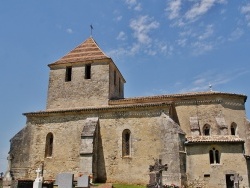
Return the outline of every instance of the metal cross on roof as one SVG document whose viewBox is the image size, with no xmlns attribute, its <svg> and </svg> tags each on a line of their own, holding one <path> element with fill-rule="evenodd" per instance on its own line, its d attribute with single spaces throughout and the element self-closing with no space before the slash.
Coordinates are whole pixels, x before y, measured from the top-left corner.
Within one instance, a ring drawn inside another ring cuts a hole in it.
<svg viewBox="0 0 250 188">
<path fill-rule="evenodd" d="M 92 37 L 92 33 L 93 27 L 91 23 L 90 27 L 91 33 L 91 35 Z"/>
</svg>

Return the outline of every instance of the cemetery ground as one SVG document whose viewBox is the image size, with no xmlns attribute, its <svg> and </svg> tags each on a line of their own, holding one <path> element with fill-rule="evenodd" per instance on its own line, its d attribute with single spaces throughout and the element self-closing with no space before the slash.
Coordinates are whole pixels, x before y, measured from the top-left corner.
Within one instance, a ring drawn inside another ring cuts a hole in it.
<svg viewBox="0 0 250 188">
<path fill-rule="evenodd" d="M 134 185 L 120 184 L 114 184 L 110 186 L 113 188 L 145 188 L 145 186 L 139 185 Z M 106 187 L 105 184 L 94 184 L 96 185 L 92 187 L 99 188 L 105 188 Z M 0 180 L 0 188 L 2 188 L 2 180 Z"/>
<path fill-rule="evenodd" d="M 113 184 L 113 188 L 145 188 L 145 186 L 139 185 L 134 185 L 120 184 Z"/>
</svg>

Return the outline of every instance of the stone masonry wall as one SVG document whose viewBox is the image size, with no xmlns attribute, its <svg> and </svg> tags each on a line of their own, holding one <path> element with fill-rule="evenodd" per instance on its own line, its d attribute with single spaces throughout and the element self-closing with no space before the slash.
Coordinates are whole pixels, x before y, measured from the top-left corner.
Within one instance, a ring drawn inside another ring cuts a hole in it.
<svg viewBox="0 0 250 188">
<path fill-rule="evenodd" d="M 226 174 L 230 174 L 239 173 L 239 175 L 243 177 L 243 181 L 240 182 L 240 187 L 248 187 L 248 174 L 247 169 L 246 160 L 243 154 L 241 143 L 225 143 L 221 144 L 205 144 L 187 145 L 187 168 L 190 169 L 187 173 L 189 185 L 194 184 L 197 186 L 199 182 L 199 184 L 204 186 L 205 185 L 210 188 L 226 187 Z M 220 153 L 220 164 L 210 164 L 209 156 L 209 152 L 213 147 L 217 149 Z"/>
<path fill-rule="evenodd" d="M 161 116 L 162 122 L 162 127 L 165 127 L 160 131 L 162 132 L 161 137 L 160 139 L 163 141 L 163 145 L 162 150 L 160 156 L 161 159 L 163 164 L 168 164 L 168 169 L 167 171 L 163 171 L 163 184 L 168 185 L 174 184 L 180 186 L 186 184 L 185 166 L 184 168 L 184 166 L 186 162 L 185 153 L 184 143 L 185 139 L 185 134 L 181 129 L 179 125 L 174 122 L 170 117 L 163 113 Z"/>
<path fill-rule="evenodd" d="M 209 124 L 211 127 L 211 135 L 220 135 L 221 133 L 216 120 L 217 117 L 223 117 L 227 126 L 227 131 L 226 129 L 227 134 L 231 135 L 230 127 L 233 122 L 237 124 L 236 135 L 245 140 L 245 151 L 249 156 L 250 152 L 249 137 L 246 135 L 250 135 L 246 121 L 246 115 L 244 106 L 244 102 L 242 98 L 232 97 L 228 98 L 214 97 L 200 97 L 196 99 L 192 99 L 182 103 L 177 103 L 176 108 L 181 128 L 188 135 L 186 136 L 191 136 L 190 117 L 198 117 L 199 122 L 200 132 L 202 135 L 202 129 L 205 124 Z"/>
<path fill-rule="evenodd" d="M 169 169 L 164 175 L 167 181 L 163 182 L 168 184 L 173 183 L 185 182 L 185 172 L 187 172 L 189 182 L 199 179 L 204 180 L 204 174 L 209 172 L 201 172 L 197 165 L 205 165 L 203 169 L 207 169 L 212 176 L 212 172 L 217 173 L 224 177 L 225 173 L 232 173 L 228 165 L 233 163 L 230 159 L 237 158 L 235 163 L 239 168 L 239 172 L 247 180 L 246 163 L 243 153 L 242 146 L 235 144 L 230 144 L 216 147 L 221 147 L 223 165 L 216 166 L 207 165 L 208 159 L 208 148 L 203 145 L 195 147 L 193 146 L 188 146 L 187 166 L 183 144 L 184 139 L 182 130 L 189 136 L 191 135 L 190 122 L 190 117 L 198 116 L 199 121 L 199 125 L 202 126 L 207 123 L 211 125 L 211 134 L 214 135 L 220 134 L 216 119 L 218 117 L 224 117 L 228 129 L 232 122 L 237 123 L 237 128 L 236 135 L 247 141 L 245 145 L 246 154 L 249 153 L 248 141 L 249 129 L 249 122 L 245 119 L 244 102 L 237 98 L 208 98 L 200 97 L 199 100 L 190 100 L 185 103 L 181 102 L 176 104 L 176 112 L 180 123 L 180 127 L 167 116 L 169 111 L 169 106 L 124 108 L 95 111 L 96 110 L 61 113 L 51 113 L 40 115 L 28 115 L 27 124 L 25 128 L 12 139 L 11 150 L 14 155 L 13 166 L 15 170 L 15 178 L 35 179 L 35 171 L 40 164 L 44 164 L 44 175 L 45 179 L 54 179 L 56 175 L 61 172 L 73 172 L 76 178 L 81 172 L 80 154 L 81 134 L 87 118 L 99 118 L 98 147 L 98 159 L 93 160 L 98 164 L 98 179 L 104 181 L 126 183 L 147 184 L 149 179 L 148 174 L 149 173 L 148 166 L 154 164 L 154 159 L 162 158 L 164 163 L 169 164 Z M 131 130 L 131 156 L 122 157 L 122 133 L 125 128 Z M 45 157 L 45 144 L 47 133 L 52 133 L 54 137 L 53 153 L 51 157 Z M 22 170 L 26 168 L 25 173 Z M 162 116 L 165 112 L 166 116 Z"/>
<path fill-rule="evenodd" d="M 11 168 L 12 174 L 16 177 L 18 176 L 22 178 L 28 178 L 30 174 L 30 165 L 29 161 L 30 161 L 31 146 L 32 142 L 31 141 L 34 136 L 32 128 L 29 126 L 25 126 L 22 130 L 17 133 L 10 141 L 10 145 L 11 145 L 9 153 L 12 158 L 11 163 Z"/>
<path fill-rule="evenodd" d="M 72 80 L 67 82 L 65 80 L 65 76 L 66 66 L 63 66 L 51 69 L 50 74 L 48 93 L 47 109 L 51 110 L 52 109 L 62 109 L 77 108 L 89 106 L 102 106 L 108 104 L 109 92 L 109 64 L 104 62 L 102 63 L 91 63 L 91 79 L 84 79 L 85 73 L 85 65 L 73 66 L 72 69 Z"/>
<path fill-rule="evenodd" d="M 109 75 L 110 73 L 109 91 L 110 94 L 109 97 L 111 99 L 123 98 L 124 96 L 124 81 L 122 77 L 122 76 L 119 71 L 115 66 L 116 65 L 110 64 L 110 70 Z M 114 75 L 115 73 L 116 75 L 115 77 Z M 116 77 L 116 80 L 114 80 L 115 78 Z"/>
<path fill-rule="evenodd" d="M 149 165 L 154 164 L 154 159 L 159 158 L 160 154 L 164 154 L 162 148 L 165 147 L 163 137 L 168 136 L 171 138 L 177 133 L 171 130 L 169 135 L 162 134 L 166 128 L 170 128 L 166 122 L 163 126 L 161 115 L 162 111 L 168 111 L 168 108 L 155 109 L 148 109 L 116 112 L 112 112 L 100 114 L 93 113 L 89 114 L 83 114 L 61 115 L 41 117 L 28 117 L 27 127 L 32 130 L 33 135 L 30 141 L 30 146 L 29 157 L 30 172 L 28 178 L 35 179 L 35 171 L 41 163 L 44 164 L 44 179 L 54 179 L 56 175 L 61 172 L 70 172 L 74 173 L 76 178 L 81 173 L 80 160 L 80 156 L 81 134 L 87 117 L 99 117 L 100 133 L 98 143 L 100 143 L 98 157 L 98 179 L 104 179 L 108 182 L 134 183 L 139 184 L 147 184 L 149 180 Z M 122 133 L 125 128 L 131 130 L 131 156 L 122 157 Z M 54 137 L 53 153 L 51 157 L 45 157 L 45 147 L 46 135 L 51 132 Z M 178 151 L 172 151 L 172 160 L 177 160 L 174 156 L 178 155 Z M 171 168 L 169 171 L 170 174 L 172 169 L 176 172 L 176 168 Z M 17 176 L 15 178 L 21 178 Z"/>
</svg>

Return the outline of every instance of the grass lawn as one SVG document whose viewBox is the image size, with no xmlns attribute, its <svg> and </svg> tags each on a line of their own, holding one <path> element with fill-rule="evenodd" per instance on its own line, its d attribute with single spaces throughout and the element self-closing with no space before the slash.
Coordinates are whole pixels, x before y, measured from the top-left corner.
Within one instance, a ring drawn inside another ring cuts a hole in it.
<svg viewBox="0 0 250 188">
<path fill-rule="evenodd" d="M 113 184 L 113 187 L 116 188 L 145 188 L 145 186 L 139 185 L 135 185 L 121 184 Z"/>
</svg>

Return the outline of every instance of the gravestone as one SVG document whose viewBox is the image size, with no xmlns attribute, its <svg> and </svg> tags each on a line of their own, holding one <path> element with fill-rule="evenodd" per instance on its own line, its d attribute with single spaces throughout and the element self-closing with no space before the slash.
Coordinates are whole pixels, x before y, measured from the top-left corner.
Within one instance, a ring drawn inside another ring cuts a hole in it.
<svg viewBox="0 0 250 188">
<path fill-rule="evenodd" d="M 73 188 L 73 184 L 74 174 L 68 173 L 61 173 L 59 174 L 58 174 L 56 178 L 56 183 L 54 184 L 58 185 L 58 188 Z"/>
<path fill-rule="evenodd" d="M 229 178 L 231 179 L 229 180 L 234 181 L 234 188 L 239 188 L 239 182 L 243 180 L 242 176 L 238 176 L 240 175 L 236 173 L 234 175 Z"/>
<path fill-rule="evenodd" d="M 90 181 L 89 176 L 86 175 L 82 175 L 84 176 L 78 177 L 77 182 L 77 187 L 80 188 L 89 188 L 89 179 Z"/>
<path fill-rule="evenodd" d="M 167 164 L 163 165 L 161 163 L 161 159 L 156 159 L 154 165 L 150 165 L 149 168 L 150 173 L 149 174 L 150 177 L 149 184 L 147 184 L 147 188 L 160 188 L 164 187 L 162 185 L 162 171 L 167 171 L 168 167 L 167 168 Z"/>
<path fill-rule="evenodd" d="M 37 176 L 33 184 L 33 188 L 42 188 L 42 184 L 43 178 L 41 174 L 42 170 L 39 168 L 36 170 Z"/>
</svg>

